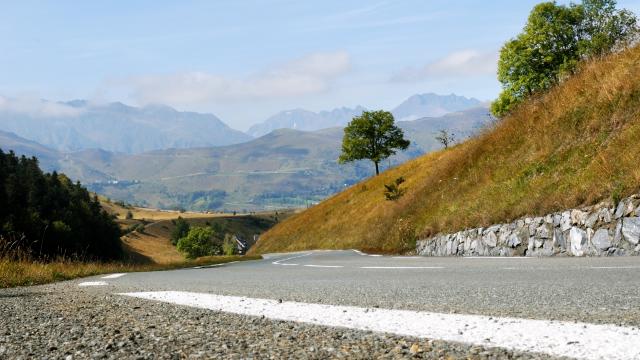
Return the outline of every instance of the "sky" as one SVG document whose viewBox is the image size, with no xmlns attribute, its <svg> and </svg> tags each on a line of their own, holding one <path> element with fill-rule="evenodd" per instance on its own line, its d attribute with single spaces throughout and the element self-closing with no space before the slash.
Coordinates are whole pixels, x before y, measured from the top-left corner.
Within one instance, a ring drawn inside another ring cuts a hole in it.
<svg viewBox="0 0 640 360">
<path fill-rule="evenodd" d="M 132 105 L 163 104 L 182 110 L 214 113 L 233 128 L 244 130 L 282 110 L 300 108 L 316 111 L 361 105 L 371 109 L 391 109 L 415 93 L 457 94 L 487 101 L 494 99 L 501 89 L 495 75 L 498 52 L 502 44 L 521 30 L 532 7 L 540 1 L 520 0 L 473 1 L 469 0 L 407 0 L 385 1 L 326 0 L 319 1 L 273 0 L 164 1 L 160 0 L 66 1 L 21 1 L 1 1 L 0 23 L 0 96 L 6 99 L 44 99 L 59 101 L 86 99 L 96 103 L 119 101 Z M 618 5 L 640 14 L 640 0 L 623 0 Z"/>
</svg>

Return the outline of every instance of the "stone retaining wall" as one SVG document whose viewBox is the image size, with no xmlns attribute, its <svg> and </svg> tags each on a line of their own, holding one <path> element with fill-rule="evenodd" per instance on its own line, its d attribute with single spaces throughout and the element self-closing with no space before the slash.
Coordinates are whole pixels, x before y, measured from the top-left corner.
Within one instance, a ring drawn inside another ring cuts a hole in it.
<svg viewBox="0 0 640 360">
<path fill-rule="evenodd" d="M 640 194 L 623 199 L 616 208 L 610 203 L 604 202 L 594 206 L 550 214 L 543 217 L 529 217 L 520 219 L 510 223 L 494 225 L 486 228 L 478 228 L 466 230 L 451 234 L 440 234 L 417 242 L 417 254 L 425 256 L 613 256 L 640 255 Z"/>
</svg>

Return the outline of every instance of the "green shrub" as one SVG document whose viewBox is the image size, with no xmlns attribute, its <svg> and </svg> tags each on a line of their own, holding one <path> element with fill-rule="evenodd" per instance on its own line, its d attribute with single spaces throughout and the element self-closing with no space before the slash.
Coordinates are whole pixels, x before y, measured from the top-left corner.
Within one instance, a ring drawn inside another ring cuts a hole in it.
<svg viewBox="0 0 640 360">
<path fill-rule="evenodd" d="M 193 259 L 204 256 L 216 255 L 221 251 L 215 243 L 213 238 L 214 234 L 211 228 L 205 227 L 192 227 L 189 231 L 186 237 L 179 239 L 177 243 L 177 249 L 185 255 L 189 259 Z"/>
<path fill-rule="evenodd" d="M 384 194 L 387 201 L 395 201 L 402 197 L 405 193 L 405 189 L 400 188 L 401 184 L 405 182 L 405 179 L 402 177 L 398 177 L 393 183 L 389 184 L 384 184 L 385 190 Z"/>
</svg>

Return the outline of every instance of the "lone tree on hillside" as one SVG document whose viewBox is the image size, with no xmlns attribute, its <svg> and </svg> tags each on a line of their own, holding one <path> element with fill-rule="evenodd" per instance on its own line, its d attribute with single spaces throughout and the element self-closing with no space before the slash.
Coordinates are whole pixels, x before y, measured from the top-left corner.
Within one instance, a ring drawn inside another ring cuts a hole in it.
<svg viewBox="0 0 640 360">
<path fill-rule="evenodd" d="M 361 116 L 354 117 L 352 121 L 345 127 L 342 145 L 342 153 L 339 158 L 339 163 L 344 163 L 358 160 L 367 159 L 371 160 L 375 165 L 376 175 L 379 175 L 379 162 L 396 153 L 396 149 L 404 150 L 408 148 L 411 143 L 404 138 L 403 130 L 395 125 L 393 116 L 390 112 L 379 110 L 381 111 L 364 111 Z"/>
<path fill-rule="evenodd" d="M 633 13 L 627 10 L 617 10 L 615 0 L 583 0 L 580 4 L 559 5 L 554 2 L 543 2 L 534 7 L 522 32 L 506 43 L 501 49 L 498 64 L 498 79 L 502 84 L 503 91 L 491 106 L 492 113 L 499 118 L 505 115 L 516 105 L 532 94 L 549 89 L 563 79 L 574 72 L 578 64 L 582 60 L 605 55 L 636 40 L 638 33 L 637 19 Z"/>
<path fill-rule="evenodd" d="M 436 140 L 442 144 L 445 148 L 446 149 L 452 144 L 455 142 L 455 138 L 453 133 L 449 133 L 448 131 L 443 129 L 444 130 L 440 130 L 439 134 L 435 137 Z"/>
</svg>

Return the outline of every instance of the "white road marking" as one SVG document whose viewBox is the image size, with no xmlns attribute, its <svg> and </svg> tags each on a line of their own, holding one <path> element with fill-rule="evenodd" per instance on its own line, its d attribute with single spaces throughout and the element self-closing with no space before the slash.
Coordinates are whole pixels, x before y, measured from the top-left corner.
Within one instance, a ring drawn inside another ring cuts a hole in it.
<svg viewBox="0 0 640 360">
<path fill-rule="evenodd" d="M 77 285 L 82 287 L 86 286 L 104 286 L 108 285 L 108 283 L 103 281 L 90 281 L 86 282 L 82 282 Z"/>
<path fill-rule="evenodd" d="M 312 255 L 312 253 L 305 253 L 307 254 L 298 255 L 291 257 L 279 260 L 272 262 L 272 264 L 277 265 L 287 265 L 282 263 L 287 261 L 290 260 L 307 256 Z"/>
<path fill-rule="evenodd" d="M 519 351 L 545 353 L 550 355 L 586 359 L 640 359 L 640 347 L 633 345 L 640 343 L 640 330 L 635 328 L 607 325 L 512 318 L 501 318 L 475 315 L 447 314 L 401 310 L 377 309 L 292 302 L 280 302 L 269 299 L 260 299 L 174 291 L 126 293 L 121 295 L 249 316 L 263 316 L 270 319 L 300 322 L 319 325 L 395 334 L 405 336 L 435 339 L 511 349 Z"/>
<path fill-rule="evenodd" d="M 601 266 L 599 267 L 590 267 L 590 269 L 640 269 L 640 266 Z"/>
<path fill-rule="evenodd" d="M 358 254 L 363 256 L 368 255 L 366 254 L 361 251 L 356 249 L 352 249 L 352 251 L 356 252 Z"/>
<path fill-rule="evenodd" d="M 204 269 L 208 268 L 217 267 L 231 264 L 239 262 L 237 261 L 234 261 L 230 262 L 217 264 L 205 265 L 193 267 L 192 269 Z"/>
<path fill-rule="evenodd" d="M 394 256 L 391 258 L 396 259 L 424 259 L 427 257 L 415 256 Z"/>
<path fill-rule="evenodd" d="M 376 254 L 370 254 L 367 256 L 374 257 L 381 257 L 384 255 Z"/>
<path fill-rule="evenodd" d="M 319 265 L 310 264 L 306 265 L 303 266 L 307 267 L 322 268 L 342 268 L 345 266 L 337 265 Z"/>
<path fill-rule="evenodd" d="M 359 268 L 363 269 L 444 269 L 444 267 L 440 266 L 364 266 Z"/>
<path fill-rule="evenodd" d="M 121 277 L 127 274 L 123 273 L 115 273 L 117 274 L 113 274 L 101 277 L 101 279 L 113 279 Z"/>
</svg>

